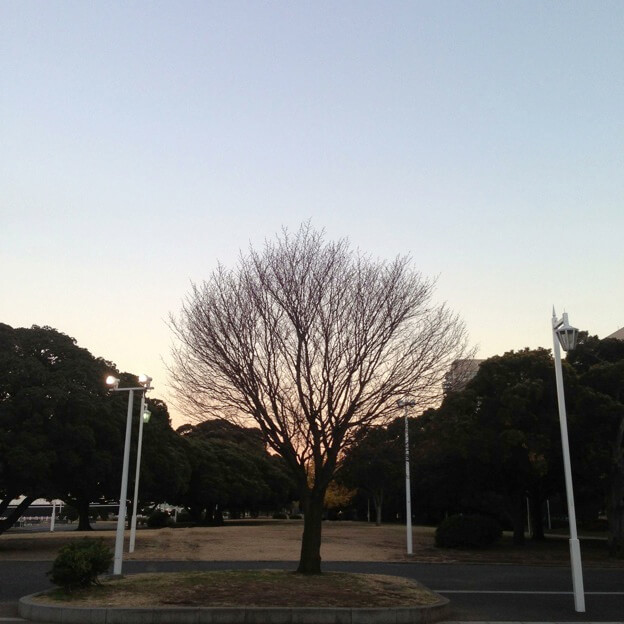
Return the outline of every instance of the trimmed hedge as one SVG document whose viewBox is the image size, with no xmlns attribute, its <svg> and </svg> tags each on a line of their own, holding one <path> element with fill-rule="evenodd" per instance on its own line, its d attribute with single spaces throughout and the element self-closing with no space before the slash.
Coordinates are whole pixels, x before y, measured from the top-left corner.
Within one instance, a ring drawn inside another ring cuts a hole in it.
<svg viewBox="0 0 624 624">
<path fill-rule="evenodd" d="M 484 548 L 490 546 L 499 540 L 502 535 L 502 530 L 498 521 L 488 516 L 476 515 L 453 515 L 442 521 L 436 530 L 435 537 L 436 546 L 443 548 Z"/>
<path fill-rule="evenodd" d="M 67 545 L 61 548 L 58 555 L 53 563 L 52 569 L 47 573 L 53 583 L 62 587 L 69 593 L 74 589 L 85 587 L 98 583 L 98 576 L 108 571 L 113 559 L 113 552 L 100 540 L 95 540 L 87 538 Z"/>
</svg>

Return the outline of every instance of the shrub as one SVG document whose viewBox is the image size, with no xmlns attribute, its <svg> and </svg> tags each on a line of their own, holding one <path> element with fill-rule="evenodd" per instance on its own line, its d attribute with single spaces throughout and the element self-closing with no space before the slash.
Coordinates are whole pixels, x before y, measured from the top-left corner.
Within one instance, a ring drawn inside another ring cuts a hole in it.
<svg viewBox="0 0 624 624">
<path fill-rule="evenodd" d="M 53 567 L 48 573 L 52 582 L 62 587 L 69 592 L 77 588 L 86 587 L 93 584 L 98 584 L 98 576 L 108 571 L 113 558 L 113 552 L 101 541 L 86 538 L 80 541 L 69 544 L 61 548 L 58 555 L 53 563 Z"/>
<path fill-rule="evenodd" d="M 59 514 L 59 518 L 72 522 L 78 519 L 79 515 L 78 510 L 70 505 L 66 504 L 63 508 L 62 512 Z"/>
<path fill-rule="evenodd" d="M 300 514 L 294 513 L 296 514 L 291 514 L 289 517 L 289 519 L 294 520 L 300 520 L 304 517 Z"/>
<path fill-rule="evenodd" d="M 168 513 L 160 510 L 156 510 L 151 513 L 147 520 L 147 524 L 149 528 L 163 528 L 172 525 L 172 520 Z"/>
<path fill-rule="evenodd" d="M 436 530 L 435 538 L 436 546 L 450 548 L 483 548 L 491 545 L 500 539 L 502 532 L 500 524 L 494 518 L 478 515 L 453 515 L 442 521 Z"/>
<path fill-rule="evenodd" d="M 178 512 L 176 519 L 176 524 L 195 524 L 194 519 L 188 511 L 183 510 L 183 511 Z"/>
<path fill-rule="evenodd" d="M 288 519 L 288 517 L 286 513 L 280 512 L 274 512 L 272 516 L 273 519 Z"/>
</svg>

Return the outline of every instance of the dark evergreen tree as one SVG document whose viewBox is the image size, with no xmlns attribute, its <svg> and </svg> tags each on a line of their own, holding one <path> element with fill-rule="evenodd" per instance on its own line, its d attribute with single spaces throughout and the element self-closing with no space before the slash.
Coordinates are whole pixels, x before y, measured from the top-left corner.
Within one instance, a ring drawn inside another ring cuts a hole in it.
<svg viewBox="0 0 624 624">
<path fill-rule="evenodd" d="M 578 371 L 582 388 L 579 413 L 583 416 L 583 433 L 586 463 L 596 477 L 594 487 L 602 485 L 604 489 L 606 511 L 609 523 L 609 549 L 612 556 L 624 557 L 624 341 L 611 338 L 601 340 L 582 331 L 576 350 L 570 351 L 567 358 L 569 363 Z"/>
</svg>

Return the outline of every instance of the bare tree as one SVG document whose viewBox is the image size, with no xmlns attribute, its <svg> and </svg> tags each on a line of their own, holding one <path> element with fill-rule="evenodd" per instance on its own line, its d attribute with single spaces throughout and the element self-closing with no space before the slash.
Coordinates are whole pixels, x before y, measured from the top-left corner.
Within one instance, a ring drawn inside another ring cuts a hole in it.
<svg viewBox="0 0 624 624">
<path fill-rule="evenodd" d="M 251 248 L 232 271 L 220 266 L 203 285 L 194 285 L 178 317 L 172 317 L 171 324 L 178 341 L 173 353 L 172 378 L 178 396 L 201 416 L 211 415 L 234 421 L 251 418 L 260 426 L 268 445 L 285 459 L 298 483 L 304 516 L 304 527 L 298 572 L 313 574 L 321 571 L 321 525 L 324 495 L 343 452 L 360 428 L 383 422 L 396 414 L 396 400 L 406 394 L 416 398 L 424 408 L 440 398 L 444 375 L 453 360 L 465 356 L 466 336 L 462 322 L 444 306 L 431 304 L 434 282 L 411 270 L 409 257 L 398 257 L 392 262 L 377 261 L 351 250 L 347 241 L 327 242 L 323 234 L 304 224 L 294 236 L 285 230 L 259 252 Z"/>
</svg>

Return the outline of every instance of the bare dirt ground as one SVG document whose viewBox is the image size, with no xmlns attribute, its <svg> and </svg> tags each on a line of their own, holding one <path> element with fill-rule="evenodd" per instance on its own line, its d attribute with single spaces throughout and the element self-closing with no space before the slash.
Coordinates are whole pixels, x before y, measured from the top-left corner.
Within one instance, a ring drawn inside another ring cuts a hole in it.
<svg viewBox="0 0 624 624">
<path fill-rule="evenodd" d="M 506 535 L 499 544 L 488 549 L 477 551 L 435 548 L 433 528 L 416 526 L 413 531 L 414 555 L 406 555 L 405 546 L 406 540 L 405 527 L 401 525 L 376 525 L 359 522 L 324 522 L 321 558 L 325 561 L 430 562 L 450 563 L 458 562 L 531 564 L 536 565 L 569 565 L 568 539 L 553 537 L 539 544 L 528 540 L 524 547 L 514 546 Z M 131 555 L 124 553 L 124 560 L 276 561 L 298 561 L 303 521 L 262 520 L 233 522 L 221 527 L 142 529 L 137 531 L 135 552 Z M 85 537 L 102 539 L 113 548 L 115 533 L 110 523 L 108 530 L 24 533 L 6 533 L 0 536 L 0 558 L 7 560 L 53 560 L 61 547 L 72 540 Z M 624 560 L 609 559 L 604 539 L 582 540 L 583 561 L 586 566 L 613 567 L 624 567 Z M 126 530 L 126 549 L 128 535 Z"/>
</svg>

